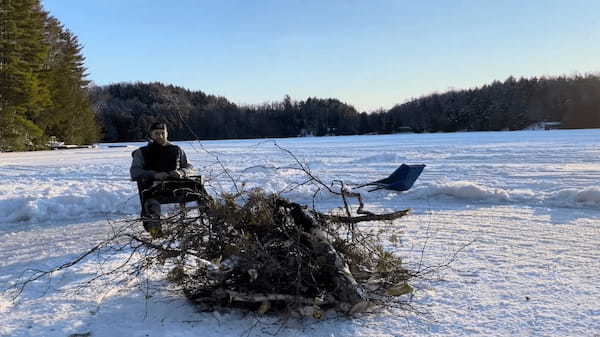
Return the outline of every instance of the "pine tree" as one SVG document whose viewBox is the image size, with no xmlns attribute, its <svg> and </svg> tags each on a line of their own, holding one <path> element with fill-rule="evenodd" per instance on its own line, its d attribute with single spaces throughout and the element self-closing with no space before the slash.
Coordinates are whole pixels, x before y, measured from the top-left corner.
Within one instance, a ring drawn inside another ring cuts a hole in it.
<svg viewBox="0 0 600 337">
<path fill-rule="evenodd" d="M 48 80 L 52 100 L 52 104 L 44 120 L 46 135 L 54 136 L 68 143 L 76 144 L 91 143 L 98 139 L 98 132 L 94 114 L 90 106 L 87 91 L 89 81 L 85 80 L 86 72 L 84 64 L 85 59 L 81 53 L 82 49 L 76 36 L 69 31 L 64 29 L 56 19 L 50 18 L 48 22 L 48 32 L 53 32 L 48 36 L 56 38 L 48 42 L 51 47 L 48 59 Z"/>
<path fill-rule="evenodd" d="M 43 130 L 35 122 L 50 104 L 49 94 L 47 86 L 41 79 L 44 61 L 47 48 L 43 42 L 44 34 L 43 29 L 45 14 L 42 10 L 38 0 L 0 0 L 0 14 L 1 30 L 0 48 L 1 52 L 0 97 L 0 150 L 18 150 L 37 147 L 42 141 Z"/>
</svg>

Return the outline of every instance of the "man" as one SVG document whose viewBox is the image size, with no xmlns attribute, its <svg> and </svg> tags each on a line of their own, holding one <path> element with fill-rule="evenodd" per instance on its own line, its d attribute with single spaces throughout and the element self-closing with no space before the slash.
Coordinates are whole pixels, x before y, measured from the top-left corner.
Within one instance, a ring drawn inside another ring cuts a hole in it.
<svg viewBox="0 0 600 337">
<path fill-rule="evenodd" d="M 162 123 L 154 123 L 150 128 L 149 132 L 150 142 L 146 145 L 136 150 L 132 153 L 133 159 L 130 170 L 130 175 L 132 180 L 138 182 L 138 190 L 142 209 L 141 214 L 144 227 L 153 237 L 157 237 L 161 235 L 161 225 L 160 221 L 161 207 L 161 200 L 164 200 L 165 195 L 160 195 L 161 191 L 154 191 L 153 187 L 158 183 L 165 180 L 180 179 L 187 177 L 192 172 L 192 167 L 188 162 L 184 151 L 178 146 L 168 142 L 168 133 L 166 125 Z"/>
</svg>

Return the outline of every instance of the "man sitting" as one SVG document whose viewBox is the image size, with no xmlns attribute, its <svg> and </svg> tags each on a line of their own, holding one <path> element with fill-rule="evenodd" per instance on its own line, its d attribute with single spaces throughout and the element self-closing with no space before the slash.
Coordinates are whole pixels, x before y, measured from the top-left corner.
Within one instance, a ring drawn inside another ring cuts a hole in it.
<svg viewBox="0 0 600 337">
<path fill-rule="evenodd" d="M 172 144 L 167 141 L 168 133 L 166 125 L 162 123 L 154 123 L 149 130 L 150 141 L 147 145 L 135 150 L 132 154 L 133 158 L 130 170 L 130 176 L 133 181 L 137 181 L 141 207 L 141 216 L 143 220 L 143 227 L 154 237 L 158 237 L 162 235 L 161 228 L 160 218 L 161 210 L 161 203 L 167 203 L 170 199 L 169 192 L 163 188 L 156 188 L 157 184 L 165 181 L 186 178 L 192 171 L 192 165 L 189 164 L 185 153 L 179 146 Z"/>
</svg>

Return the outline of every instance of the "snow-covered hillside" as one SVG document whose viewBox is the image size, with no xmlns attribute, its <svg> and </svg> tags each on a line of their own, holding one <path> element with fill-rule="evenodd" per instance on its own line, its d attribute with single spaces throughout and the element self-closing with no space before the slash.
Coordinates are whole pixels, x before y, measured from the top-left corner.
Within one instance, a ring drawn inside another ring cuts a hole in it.
<svg viewBox="0 0 600 337">
<path fill-rule="evenodd" d="M 277 332 L 282 336 L 414 336 L 429 335 L 452 336 L 479 335 L 594 336 L 600 334 L 600 190 L 600 130 L 579 130 L 390 135 L 286 139 L 276 140 L 277 145 L 291 151 L 325 182 L 342 179 L 347 184 L 358 184 L 385 177 L 403 162 L 428 165 L 412 190 L 401 194 L 385 191 L 365 193 L 367 208 L 376 212 L 411 207 L 414 213 L 394 224 L 405 232 L 398 252 L 406 257 L 407 264 L 425 263 L 431 265 L 443 263 L 467 243 L 452 266 L 439 275 L 440 279 L 419 284 L 414 303 L 431 314 L 419 317 L 392 310 L 353 319 L 331 319 L 302 325 L 291 321 L 279 332 L 280 323 L 274 319 L 245 316 L 237 312 L 199 313 L 183 299 L 172 293 L 160 292 L 146 300 L 139 284 L 88 288 L 76 293 L 69 291 L 99 266 L 90 261 L 54 277 L 53 282 L 37 282 L 29 287 L 18 302 L 13 303 L 6 293 L 0 293 L 0 336 L 63 336 L 90 331 L 92 336 L 214 336 L 266 335 Z M 50 268 L 78 255 L 106 236 L 110 226 L 107 220 L 137 215 L 137 192 L 127 176 L 132 152 L 140 143 L 121 147 L 103 145 L 95 149 L 0 154 L 0 289 L 6 288 L 26 268 Z M 180 143 L 199 172 L 205 177 L 212 191 L 231 189 L 232 183 L 214 158 L 219 158 L 239 184 L 279 192 L 300 203 L 311 203 L 314 190 L 307 185 L 292 189 L 304 177 L 295 168 L 295 159 L 274 145 L 274 140 L 235 140 Z M 322 209 L 341 206 L 337 198 L 322 193 L 317 198 Z"/>
</svg>

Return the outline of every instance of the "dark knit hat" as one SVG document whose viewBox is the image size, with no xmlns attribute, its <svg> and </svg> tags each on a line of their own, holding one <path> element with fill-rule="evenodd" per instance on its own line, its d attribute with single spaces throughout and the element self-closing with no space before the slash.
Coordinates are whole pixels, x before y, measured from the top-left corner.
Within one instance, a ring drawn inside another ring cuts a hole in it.
<svg viewBox="0 0 600 337">
<path fill-rule="evenodd" d="M 159 130 L 163 130 L 167 129 L 166 124 L 164 123 L 154 123 L 150 126 L 149 131 L 149 132 L 159 129 Z"/>
</svg>

